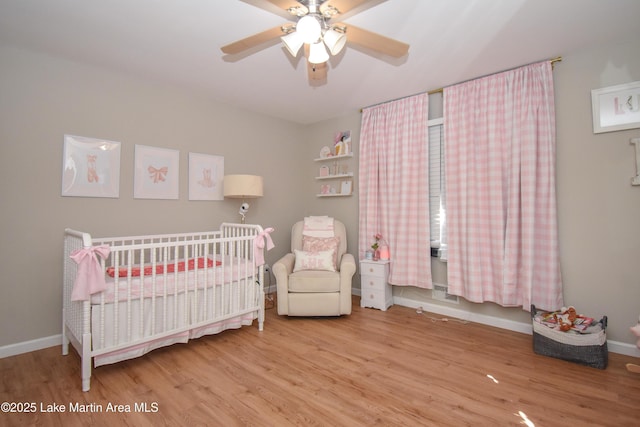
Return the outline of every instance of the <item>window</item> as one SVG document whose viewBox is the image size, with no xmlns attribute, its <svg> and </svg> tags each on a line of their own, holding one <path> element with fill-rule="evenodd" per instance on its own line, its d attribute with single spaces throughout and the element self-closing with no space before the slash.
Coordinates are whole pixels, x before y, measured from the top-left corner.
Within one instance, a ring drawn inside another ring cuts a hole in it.
<svg viewBox="0 0 640 427">
<path fill-rule="evenodd" d="M 429 177 L 430 225 L 431 247 L 438 249 L 438 257 L 445 262 L 447 258 L 446 231 L 446 208 L 445 185 L 444 152 L 444 141 L 443 118 L 428 120 L 429 154 Z"/>
</svg>

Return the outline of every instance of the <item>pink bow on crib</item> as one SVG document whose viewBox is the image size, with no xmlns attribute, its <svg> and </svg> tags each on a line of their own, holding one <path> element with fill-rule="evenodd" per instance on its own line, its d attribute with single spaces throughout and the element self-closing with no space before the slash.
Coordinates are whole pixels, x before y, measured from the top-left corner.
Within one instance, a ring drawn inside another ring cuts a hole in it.
<svg viewBox="0 0 640 427">
<path fill-rule="evenodd" d="M 81 249 L 71 252 L 70 257 L 78 266 L 76 277 L 71 297 L 71 301 L 81 301 L 88 300 L 91 294 L 102 291 L 106 289 L 106 283 L 100 262 L 98 259 L 98 255 L 104 259 L 109 255 L 110 249 L 108 245 L 101 245 Z"/>
<path fill-rule="evenodd" d="M 273 227 L 269 227 L 264 230 L 255 237 L 254 242 L 254 255 L 257 267 L 265 264 L 263 248 L 265 247 L 265 238 L 267 243 L 267 251 L 271 249 L 275 246 L 270 235 L 270 233 L 274 231 Z"/>
</svg>

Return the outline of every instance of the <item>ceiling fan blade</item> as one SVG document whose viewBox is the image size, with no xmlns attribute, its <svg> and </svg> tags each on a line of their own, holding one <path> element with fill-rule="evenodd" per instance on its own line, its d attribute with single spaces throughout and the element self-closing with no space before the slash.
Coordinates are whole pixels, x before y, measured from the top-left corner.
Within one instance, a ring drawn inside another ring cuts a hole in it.
<svg viewBox="0 0 640 427">
<path fill-rule="evenodd" d="M 239 0 L 248 4 L 261 9 L 268 12 L 275 14 L 285 19 L 293 20 L 294 16 L 288 11 L 288 7 L 303 6 L 295 0 Z"/>
<path fill-rule="evenodd" d="M 333 24 L 339 27 L 346 27 L 347 44 L 348 43 L 354 44 L 389 56 L 398 58 L 407 54 L 409 49 L 409 45 L 405 43 L 392 39 L 370 31 L 345 23 Z"/>
<path fill-rule="evenodd" d="M 278 26 L 253 35 L 224 46 L 221 49 L 224 54 L 237 54 L 282 36 L 284 34 L 280 26 Z"/>
<path fill-rule="evenodd" d="M 281 9 L 286 10 L 292 7 L 294 8 L 302 6 L 298 1 L 294 0 L 264 0 L 272 4 Z"/>
<path fill-rule="evenodd" d="M 328 0 L 319 7 L 322 12 L 329 8 L 334 8 L 338 10 L 342 15 L 367 3 L 373 3 L 372 6 L 387 0 Z"/>
</svg>

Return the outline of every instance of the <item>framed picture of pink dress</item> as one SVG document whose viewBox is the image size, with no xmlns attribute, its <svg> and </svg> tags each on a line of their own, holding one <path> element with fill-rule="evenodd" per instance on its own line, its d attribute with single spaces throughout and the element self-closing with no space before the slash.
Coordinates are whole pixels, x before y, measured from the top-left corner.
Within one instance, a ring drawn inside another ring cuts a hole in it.
<svg viewBox="0 0 640 427">
<path fill-rule="evenodd" d="M 179 199 L 179 151 L 177 150 L 152 147 L 141 145 L 135 145 L 134 197 L 138 199 Z"/>
<path fill-rule="evenodd" d="M 189 200 L 224 200 L 222 183 L 224 175 L 224 156 L 219 156 L 195 153 L 189 153 Z"/>
<path fill-rule="evenodd" d="M 117 142 L 94 138 L 71 135 L 64 135 L 63 147 L 62 196 L 119 198 L 120 157 L 121 143 Z"/>
</svg>

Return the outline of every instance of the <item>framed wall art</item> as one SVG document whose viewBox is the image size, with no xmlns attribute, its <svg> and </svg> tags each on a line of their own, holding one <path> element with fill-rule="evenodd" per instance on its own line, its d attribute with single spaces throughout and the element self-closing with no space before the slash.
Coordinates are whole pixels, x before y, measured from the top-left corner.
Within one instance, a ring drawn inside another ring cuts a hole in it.
<svg viewBox="0 0 640 427">
<path fill-rule="evenodd" d="M 222 183 L 224 175 L 224 157 L 219 156 L 195 153 L 189 153 L 189 200 L 224 200 Z"/>
<path fill-rule="evenodd" d="M 177 150 L 152 147 L 140 145 L 135 145 L 134 197 L 137 199 L 178 199 L 179 193 L 179 151 Z"/>
<path fill-rule="evenodd" d="M 64 135 L 62 182 L 62 196 L 93 197 L 119 198 L 120 158 L 121 146 L 120 142 L 116 142 L 93 138 L 71 135 Z"/>
<path fill-rule="evenodd" d="M 640 128 L 640 81 L 592 90 L 593 132 L 598 133 Z"/>
</svg>

